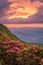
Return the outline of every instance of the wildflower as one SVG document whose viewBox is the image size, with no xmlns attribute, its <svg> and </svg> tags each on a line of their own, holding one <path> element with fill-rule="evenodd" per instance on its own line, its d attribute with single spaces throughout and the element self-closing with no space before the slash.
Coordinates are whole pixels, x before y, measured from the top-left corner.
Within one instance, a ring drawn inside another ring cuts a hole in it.
<svg viewBox="0 0 43 65">
<path fill-rule="evenodd" d="M 36 58 L 35 56 L 33 60 L 36 61 L 40 59 L 41 58 L 37 56 Z"/>
<path fill-rule="evenodd" d="M 24 51 L 27 51 L 28 49 L 29 48 L 24 48 Z"/>
<path fill-rule="evenodd" d="M 9 42 L 2 42 L 2 44 L 7 44 Z"/>
<path fill-rule="evenodd" d="M 18 52 L 20 49 L 21 48 L 15 47 L 15 48 Z"/>
<path fill-rule="evenodd" d="M 41 46 L 40 49 L 41 50 L 43 51 L 43 48 Z"/>
<path fill-rule="evenodd" d="M 32 49 L 33 48 L 38 48 L 38 45 L 33 45 Z"/>
<path fill-rule="evenodd" d="M 8 49 L 10 50 L 6 50 L 6 52 L 10 52 L 13 53 L 16 51 L 13 49 Z"/>
<path fill-rule="evenodd" d="M 34 52 L 37 53 L 39 51 L 35 49 L 34 48 Z"/>
<path fill-rule="evenodd" d="M 43 65 L 43 60 L 42 58 L 39 64 L 42 65 Z"/>
<path fill-rule="evenodd" d="M 10 43 L 14 43 L 14 40 L 10 40 Z"/>
<path fill-rule="evenodd" d="M 17 43 L 17 46 L 21 46 L 21 44 Z"/>
</svg>

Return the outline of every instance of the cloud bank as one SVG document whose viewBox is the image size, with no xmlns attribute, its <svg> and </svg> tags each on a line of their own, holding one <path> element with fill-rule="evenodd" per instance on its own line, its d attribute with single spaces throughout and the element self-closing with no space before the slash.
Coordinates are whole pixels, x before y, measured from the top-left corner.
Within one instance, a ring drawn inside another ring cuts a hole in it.
<svg viewBox="0 0 43 65">
<path fill-rule="evenodd" d="M 20 21 L 21 24 L 23 20 L 24 21 L 27 23 L 26 21 L 34 21 L 35 19 L 38 23 L 38 19 L 42 20 L 42 24 L 43 22 L 43 0 L 0 0 L 0 23 L 5 23 L 3 22 L 8 23 L 18 23 L 14 21 Z M 33 17 L 34 17 L 34 18 L 33 19 Z M 38 18 L 37 19 L 37 17 L 38 17 Z M 28 23 L 29 23 L 30 22 L 28 22 Z M 40 23 L 41 23 L 41 22 L 40 21 Z"/>
</svg>

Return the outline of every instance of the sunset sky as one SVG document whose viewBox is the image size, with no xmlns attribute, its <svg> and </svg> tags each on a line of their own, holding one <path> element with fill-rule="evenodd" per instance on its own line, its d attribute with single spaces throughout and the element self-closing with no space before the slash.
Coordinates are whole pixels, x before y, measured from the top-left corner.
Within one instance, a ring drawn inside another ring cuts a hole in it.
<svg viewBox="0 0 43 65">
<path fill-rule="evenodd" d="M 21 23 L 25 22 L 25 24 L 27 20 L 29 22 L 27 22 L 28 24 L 31 20 L 34 24 L 34 22 L 37 23 L 43 23 L 43 0 L 0 0 L 0 23 L 15 23 L 15 21 L 19 23 L 23 22 Z"/>
</svg>

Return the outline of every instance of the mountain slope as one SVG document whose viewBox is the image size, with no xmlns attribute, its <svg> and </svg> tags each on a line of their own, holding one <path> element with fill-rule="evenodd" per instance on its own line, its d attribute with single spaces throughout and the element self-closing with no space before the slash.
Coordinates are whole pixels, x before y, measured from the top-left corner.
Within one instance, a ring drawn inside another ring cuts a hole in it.
<svg viewBox="0 0 43 65">
<path fill-rule="evenodd" d="M 28 65 L 43 65 L 43 47 L 39 47 L 38 45 L 34 45 L 30 46 L 22 43 L 23 42 L 20 42 L 20 40 L 9 31 L 6 27 L 1 24 L 0 25 L 0 40 L 5 42 L 1 42 L 0 45 L 0 65 L 25 65 L 23 64 Z M 12 43 L 12 39 L 14 39 L 13 42 Z M 15 40 L 19 40 L 19 41 L 14 41 Z M 9 40 L 10 40 L 10 41 L 9 42 Z M 7 42 L 6 43 L 6 41 L 7 41 Z"/>
<path fill-rule="evenodd" d="M 21 40 L 18 38 L 9 31 L 8 28 L 1 24 L 0 25 L 0 42 L 6 40 L 12 40 L 10 39 L 15 40 Z"/>
</svg>

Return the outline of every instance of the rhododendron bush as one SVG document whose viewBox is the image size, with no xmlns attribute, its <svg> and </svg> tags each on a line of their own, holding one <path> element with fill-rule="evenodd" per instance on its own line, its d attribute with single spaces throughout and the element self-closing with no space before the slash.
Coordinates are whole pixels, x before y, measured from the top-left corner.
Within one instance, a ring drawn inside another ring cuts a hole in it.
<svg viewBox="0 0 43 65">
<path fill-rule="evenodd" d="M 4 42 L 0 43 L 0 65 L 43 65 L 43 48 L 38 46 L 38 45 L 29 46 L 20 42 L 21 41 L 13 41 L 13 40 L 9 42 Z"/>
</svg>

